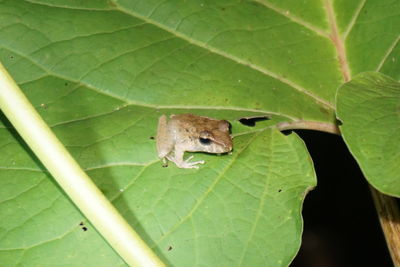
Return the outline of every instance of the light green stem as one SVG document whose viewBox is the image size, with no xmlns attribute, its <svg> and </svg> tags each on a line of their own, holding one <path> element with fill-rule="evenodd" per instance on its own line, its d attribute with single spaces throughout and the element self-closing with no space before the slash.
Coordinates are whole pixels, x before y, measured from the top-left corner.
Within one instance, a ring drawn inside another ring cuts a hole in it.
<svg viewBox="0 0 400 267">
<path fill-rule="evenodd" d="M 0 108 L 4 113 L 25 141 L 63 189 L 76 205 L 115 250 L 124 259 L 126 263 L 132 266 L 165 266 L 160 260 L 118 212 L 100 191 L 72 157 L 69 153 L 46 124 L 12 78 L 0 62 Z"/>
</svg>

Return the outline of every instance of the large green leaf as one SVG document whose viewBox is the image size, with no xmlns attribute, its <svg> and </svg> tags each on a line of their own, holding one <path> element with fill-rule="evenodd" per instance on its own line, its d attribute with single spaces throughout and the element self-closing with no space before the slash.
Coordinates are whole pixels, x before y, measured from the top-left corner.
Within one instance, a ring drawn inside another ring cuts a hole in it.
<svg viewBox="0 0 400 267">
<path fill-rule="evenodd" d="M 167 263 L 178 266 L 197 265 L 229 266 L 233 263 L 245 265 L 288 265 L 298 249 L 302 232 L 301 207 L 306 191 L 316 183 L 309 157 L 303 144 L 295 134 L 284 136 L 272 127 L 280 122 L 311 122 L 324 128 L 335 127 L 334 104 L 336 88 L 352 75 L 365 70 L 379 70 L 396 78 L 398 68 L 399 2 L 390 0 L 358 1 L 262 1 L 160 1 L 2 0 L 0 4 L 0 59 L 56 134 L 124 216 Z M 0 130 L 0 261 L 7 266 L 29 263 L 35 265 L 114 266 L 125 265 L 75 208 L 3 117 Z M 181 170 L 172 165 L 162 168 L 155 151 L 154 137 L 159 115 L 186 112 L 231 120 L 233 125 L 234 153 L 223 156 L 196 154 L 194 158 L 206 160 L 207 164 L 196 170 Z M 253 128 L 242 126 L 236 118 L 268 115 L 270 120 Z"/>
<path fill-rule="evenodd" d="M 350 82 L 345 84 L 338 90 L 337 101 L 337 113 L 339 118 L 343 123 L 341 129 L 343 137 L 350 150 L 358 162 L 365 176 L 370 183 L 380 191 L 395 196 L 400 197 L 400 124 L 400 84 L 391 78 L 381 74 L 372 72 L 368 72 L 359 75 Z"/>
</svg>

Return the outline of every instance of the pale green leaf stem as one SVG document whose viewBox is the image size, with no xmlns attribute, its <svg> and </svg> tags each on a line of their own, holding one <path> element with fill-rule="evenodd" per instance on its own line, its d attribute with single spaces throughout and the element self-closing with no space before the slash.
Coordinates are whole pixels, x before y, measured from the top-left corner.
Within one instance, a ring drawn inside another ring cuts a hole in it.
<svg viewBox="0 0 400 267">
<path fill-rule="evenodd" d="M 0 109 L 7 117 L 24 140 L 62 188 L 75 204 L 90 221 L 107 241 L 121 256 L 129 265 L 142 266 L 165 266 L 142 240 L 104 196 L 101 192 L 76 162 L 42 119 L 11 77 L 0 62 Z"/>
</svg>

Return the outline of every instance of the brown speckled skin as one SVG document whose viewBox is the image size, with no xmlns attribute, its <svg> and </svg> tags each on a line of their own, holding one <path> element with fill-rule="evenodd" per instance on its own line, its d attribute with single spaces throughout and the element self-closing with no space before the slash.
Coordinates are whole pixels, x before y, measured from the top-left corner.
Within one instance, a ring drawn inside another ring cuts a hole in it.
<svg viewBox="0 0 400 267">
<path fill-rule="evenodd" d="M 229 132 L 229 123 L 224 120 L 218 120 L 206 117 L 189 114 L 180 114 L 176 115 L 171 115 L 169 122 L 164 114 L 159 119 L 157 135 L 157 145 L 158 155 L 160 158 L 167 159 L 175 163 L 180 168 L 198 168 L 197 164 L 203 164 L 203 161 L 189 162 L 192 157 L 186 160 L 183 160 L 184 151 L 195 152 L 222 153 L 228 152 L 232 150 L 232 139 Z M 208 143 L 203 143 L 205 139 Z"/>
</svg>

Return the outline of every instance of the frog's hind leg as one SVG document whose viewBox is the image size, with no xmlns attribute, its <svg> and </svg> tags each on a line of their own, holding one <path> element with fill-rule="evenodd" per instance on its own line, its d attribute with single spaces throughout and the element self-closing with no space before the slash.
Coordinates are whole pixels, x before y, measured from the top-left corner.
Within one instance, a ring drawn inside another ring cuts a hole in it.
<svg viewBox="0 0 400 267">
<path fill-rule="evenodd" d="M 174 144 L 172 143 L 174 142 L 170 135 L 167 124 L 167 117 L 163 114 L 159 119 L 158 125 L 156 142 L 157 144 L 157 150 L 159 158 L 166 158 L 167 156 L 173 149 Z"/>
</svg>

